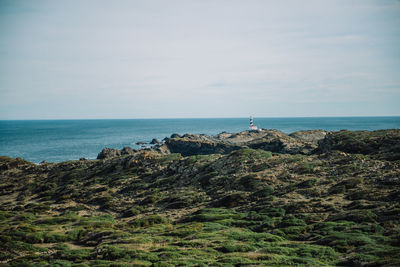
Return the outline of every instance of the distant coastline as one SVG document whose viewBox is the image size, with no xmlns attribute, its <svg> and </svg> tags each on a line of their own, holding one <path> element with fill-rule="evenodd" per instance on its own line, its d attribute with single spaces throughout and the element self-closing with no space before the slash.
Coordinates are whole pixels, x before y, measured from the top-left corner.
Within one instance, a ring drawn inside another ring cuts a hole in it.
<svg viewBox="0 0 400 267">
<path fill-rule="evenodd" d="M 128 147 L 139 149 L 137 142 L 149 142 L 154 138 L 161 140 L 173 133 L 183 134 L 188 133 L 203 133 L 209 135 L 213 135 L 223 132 L 240 132 L 248 129 L 248 118 L 216 118 L 212 119 L 202 118 L 195 119 L 102 119 L 80 120 L 0 120 L 0 155 L 23 158 L 36 163 L 43 161 L 58 162 L 69 160 L 76 160 L 82 158 L 95 159 L 100 151 L 106 147 L 117 149 Z M 255 122 L 260 128 L 276 129 L 286 133 L 290 133 L 301 130 L 307 130 L 322 129 L 328 131 L 335 131 L 343 129 L 358 130 L 400 129 L 400 116 L 392 116 L 390 117 L 313 117 L 291 118 L 261 118 L 255 117 Z"/>
</svg>

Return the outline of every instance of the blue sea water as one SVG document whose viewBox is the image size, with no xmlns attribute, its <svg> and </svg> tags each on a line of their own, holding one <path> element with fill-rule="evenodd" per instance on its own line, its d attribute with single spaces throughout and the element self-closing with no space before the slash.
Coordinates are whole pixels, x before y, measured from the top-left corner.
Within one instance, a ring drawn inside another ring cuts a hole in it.
<svg viewBox="0 0 400 267">
<path fill-rule="evenodd" d="M 182 134 L 187 133 L 193 133 L 216 134 L 224 131 L 229 132 L 236 132 L 248 129 L 249 118 L 222 118 L 218 119 L 152 119 L 100 120 L 56 120 L 0 121 L 0 155 L 5 155 L 13 157 L 20 157 L 33 162 L 38 163 L 44 160 L 50 162 L 58 162 L 83 158 L 94 159 L 104 147 L 116 148 L 120 149 L 126 146 L 138 148 L 135 143 L 139 141 L 148 142 L 153 138 L 162 139 L 174 133 Z M 262 128 L 271 129 L 276 129 L 289 133 L 300 130 L 319 129 L 334 131 L 342 129 L 357 130 L 371 130 L 400 128 L 400 117 L 311 117 L 309 118 L 255 118 L 255 124 Z"/>
</svg>

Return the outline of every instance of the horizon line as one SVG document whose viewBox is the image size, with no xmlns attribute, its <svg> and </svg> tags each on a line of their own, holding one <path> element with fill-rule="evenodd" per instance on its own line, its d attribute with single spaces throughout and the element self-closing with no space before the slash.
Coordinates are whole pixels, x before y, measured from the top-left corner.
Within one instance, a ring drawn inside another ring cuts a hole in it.
<svg viewBox="0 0 400 267">
<path fill-rule="evenodd" d="M 188 119 L 247 119 L 252 115 L 245 117 L 166 117 L 162 117 L 158 118 L 154 117 L 147 118 L 143 117 L 135 118 L 69 118 L 55 119 L 57 118 L 47 119 L 44 118 L 40 119 L 0 119 L 0 121 L 60 121 L 65 120 L 63 121 L 78 120 L 158 120 L 181 119 L 183 120 Z M 253 116 L 254 119 L 260 118 L 265 119 L 265 118 L 269 119 L 290 118 L 362 118 L 395 117 L 400 117 L 400 115 L 363 115 L 359 116 L 355 115 L 349 115 L 341 116 L 330 115 L 326 116 L 273 116 L 269 117 L 261 116 Z"/>
</svg>

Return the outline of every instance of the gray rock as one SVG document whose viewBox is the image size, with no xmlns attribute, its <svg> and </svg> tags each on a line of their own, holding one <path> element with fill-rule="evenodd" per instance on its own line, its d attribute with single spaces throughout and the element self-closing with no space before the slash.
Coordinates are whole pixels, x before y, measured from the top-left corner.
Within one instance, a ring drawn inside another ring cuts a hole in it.
<svg viewBox="0 0 400 267">
<path fill-rule="evenodd" d="M 135 153 L 136 152 L 138 151 L 136 150 L 135 150 L 130 147 L 125 147 L 121 150 L 121 154 L 124 155 L 131 155 Z"/>
<path fill-rule="evenodd" d="M 246 148 L 261 149 L 277 153 L 292 154 L 310 154 L 318 147 L 318 141 L 324 138 L 327 132 L 322 130 L 300 131 L 289 135 L 277 130 L 263 130 L 259 131 L 245 131 L 237 133 L 221 133 L 214 136 L 210 136 L 199 134 L 186 134 L 182 136 L 173 133 L 173 138 L 166 139 L 165 145 L 171 153 L 180 153 L 184 156 L 203 154 L 226 154 L 239 149 Z"/>
<path fill-rule="evenodd" d="M 158 139 L 154 138 L 153 138 L 150 143 L 151 144 L 159 144 L 160 142 Z"/>
<path fill-rule="evenodd" d="M 331 132 L 325 136 L 326 137 L 318 142 L 319 146 L 316 152 L 321 153 L 328 153 L 337 150 L 342 152 L 369 155 L 374 158 L 388 160 L 400 160 L 400 129 L 389 129 L 387 130 L 365 131 L 353 131 L 343 130 L 336 132 Z"/>
<path fill-rule="evenodd" d="M 201 154 L 205 155 L 206 154 L 213 154 L 217 153 L 222 154 L 226 154 L 241 148 L 241 147 L 226 143 L 220 142 L 216 142 L 211 140 L 184 138 L 169 138 L 165 143 L 165 145 L 171 153 L 179 153 L 183 156 L 197 155 Z"/>
<path fill-rule="evenodd" d="M 148 143 L 140 141 L 135 143 L 137 144 L 135 145 L 145 145 Z"/>
<path fill-rule="evenodd" d="M 308 130 L 306 131 L 299 131 L 289 134 L 291 137 L 302 140 L 307 142 L 318 143 L 318 141 L 324 139 L 328 132 L 323 130 Z"/>
<path fill-rule="evenodd" d="M 105 148 L 98 154 L 97 159 L 101 159 L 110 158 L 114 157 L 121 156 L 121 151 L 117 149 L 107 148 Z"/>
</svg>

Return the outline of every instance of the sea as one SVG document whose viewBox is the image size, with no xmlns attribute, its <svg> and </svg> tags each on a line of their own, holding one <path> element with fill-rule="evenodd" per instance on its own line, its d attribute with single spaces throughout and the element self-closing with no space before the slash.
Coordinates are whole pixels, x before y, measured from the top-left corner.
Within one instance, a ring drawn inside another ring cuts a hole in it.
<svg viewBox="0 0 400 267">
<path fill-rule="evenodd" d="M 223 132 L 236 132 L 248 130 L 249 118 L 198 118 L 194 119 L 117 119 L 75 120 L 0 120 L 0 155 L 4 156 L 19 157 L 38 164 L 43 161 L 52 162 L 59 162 L 83 158 L 90 159 L 95 159 L 100 151 L 105 147 L 121 149 L 128 146 L 137 149 L 141 147 L 136 142 L 149 142 L 154 138 L 161 140 L 175 133 L 181 134 L 190 133 L 199 133 L 211 135 Z M 329 131 L 337 131 L 342 129 L 359 130 L 400 129 L 400 116 L 394 117 L 316 117 L 294 118 L 255 118 L 254 122 L 259 128 L 270 129 L 276 129 L 289 133 L 301 130 L 321 129 Z"/>
</svg>

